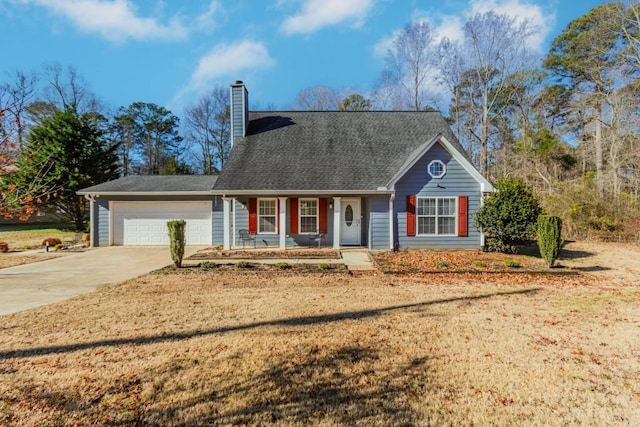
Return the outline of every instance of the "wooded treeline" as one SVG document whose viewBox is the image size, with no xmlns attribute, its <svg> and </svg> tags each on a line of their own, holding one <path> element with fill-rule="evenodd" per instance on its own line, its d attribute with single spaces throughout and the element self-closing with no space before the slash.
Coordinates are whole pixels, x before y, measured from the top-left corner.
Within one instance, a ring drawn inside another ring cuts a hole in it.
<svg viewBox="0 0 640 427">
<path fill-rule="evenodd" d="M 443 39 L 427 21 L 411 22 L 392 40 L 381 75 L 372 88 L 354 91 L 319 86 L 302 89 L 289 109 L 318 110 L 420 110 L 435 107 L 443 112 L 472 162 L 494 183 L 504 177 L 521 177 L 537 191 L 548 214 L 563 218 L 566 238 L 593 237 L 640 242 L 640 141 L 637 134 L 640 121 L 638 71 L 640 67 L 640 10 L 637 2 L 609 2 L 572 21 L 543 55 L 531 49 L 539 32 L 529 21 L 489 12 L 470 17 L 463 27 L 463 37 L 457 40 Z M 229 152 L 230 118 L 227 86 L 215 86 L 182 112 L 182 120 L 164 107 L 140 101 L 112 110 L 101 102 L 74 68 L 52 64 L 37 72 L 12 71 L 0 85 L 0 168 L 8 172 L 15 162 L 35 159 L 29 152 L 35 128 L 52 126 L 51 120 L 70 119 L 74 116 L 87 119 L 98 133 L 88 132 L 102 143 L 92 145 L 108 153 L 113 152 L 118 175 L 214 173 L 222 168 Z M 1 203 L 14 208 L 25 200 L 43 199 L 69 187 L 69 182 L 48 182 L 53 156 L 39 156 L 40 164 L 31 167 L 33 178 L 28 189 L 4 186 Z"/>
</svg>

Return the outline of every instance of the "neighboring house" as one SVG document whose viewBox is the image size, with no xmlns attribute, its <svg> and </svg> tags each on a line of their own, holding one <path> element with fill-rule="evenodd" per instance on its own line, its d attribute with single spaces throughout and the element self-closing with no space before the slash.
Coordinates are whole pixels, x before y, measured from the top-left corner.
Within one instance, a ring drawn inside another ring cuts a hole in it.
<svg viewBox="0 0 640 427">
<path fill-rule="evenodd" d="M 241 81 L 231 85 L 232 147 L 230 157 L 218 177 L 196 176 L 130 176 L 88 188 L 77 193 L 91 199 L 91 232 L 94 245 L 167 244 L 165 221 L 183 217 L 187 222 L 187 244 L 223 245 L 227 249 L 240 246 L 239 230 L 245 229 L 255 236 L 257 246 L 283 248 L 319 243 L 329 247 L 364 246 L 371 249 L 412 248 L 480 248 L 484 243 L 482 232 L 473 226 L 472 216 L 481 204 L 483 193 L 494 191 L 490 183 L 473 167 L 441 114 L 434 110 L 417 112 L 399 111 L 342 112 L 324 111 L 248 112 L 248 91 Z"/>
</svg>

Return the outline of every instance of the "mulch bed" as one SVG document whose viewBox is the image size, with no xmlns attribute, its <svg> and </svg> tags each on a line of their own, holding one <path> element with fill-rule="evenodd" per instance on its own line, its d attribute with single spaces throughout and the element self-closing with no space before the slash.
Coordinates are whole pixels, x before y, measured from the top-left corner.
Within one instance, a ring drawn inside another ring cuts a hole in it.
<svg viewBox="0 0 640 427">
<path fill-rule="evenodd" d="M 221 262 L 221 263 L 205 261 L 196 265 L 182 266 L 178 271 L 174 266 L 169 266 L 155 271 L 154 274 L 173 274 L 177 271 L 182 274 L 187 274 L 195 272 L 212 272 L 221 273 L 225 272 L 244 273 L 262 273 L 266 272 L 275 273 L 297 274 L 302 273 L 350 273 L 344 264 L 308 264 L 302 263 L 290 264 L 286 263 L 278 264 L 246 263 L 241 264 L 230 262 Z"/>
<path fill-rule="evenodd" d="M 328 259 L 337 259 L 341 258 L 339 252 L 334 250 L 311 249 L 291 250 L 232 250 L 228 251 L 222 250 L 217 250 L 213 248 L 207 248 L 187 258 L 190 260 L 213 260 L 236 259 Z"/>
<path fill-rule="evenodd" d="M 561 267 L 548 268 L 543 260 L 532 255 L 507 254 L 492 252 L 485 252 L 474 250 L 406 250 L 397 252 L 376 252 L 372 253 L 373 260 L 383 272 L 388 274 L 441 273 L 515 273 L 568 275 L 579 274 L 574 270 Z"/>
</svg>

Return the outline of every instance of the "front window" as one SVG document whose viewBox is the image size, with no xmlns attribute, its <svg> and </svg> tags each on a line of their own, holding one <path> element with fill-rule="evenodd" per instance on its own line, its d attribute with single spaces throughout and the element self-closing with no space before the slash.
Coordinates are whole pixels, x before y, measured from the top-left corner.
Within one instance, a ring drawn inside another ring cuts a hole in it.
<svg viewBox="0 0 640 427">
<path fill-rule="evenodd" d="M 455 235 L 456 231 L 456 198 L 418 198 L 417 202 L 417 233 L 420 235 Z"/>
<path fill-rule="evenodd" d="M 277 199 L 258 199 L 258 233 L 265 234 L 276 233 L 277 229 Z"/>
<path fill-rule="evenodd" d="M 300 233 L 314 233 L 318 232 L 318 199 L 300 199 L 299 204 L 300 228 Z"/>
</svg>

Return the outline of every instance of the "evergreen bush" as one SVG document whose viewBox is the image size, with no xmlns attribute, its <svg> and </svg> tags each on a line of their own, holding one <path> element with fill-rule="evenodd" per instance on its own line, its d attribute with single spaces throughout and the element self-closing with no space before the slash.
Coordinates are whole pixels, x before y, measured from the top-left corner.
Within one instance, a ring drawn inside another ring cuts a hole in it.
<svg viewBox="0 0 640 427">
<path fill-rule="evenodd" d="M 562 227 L 562 219 L 556 216 L 539 215 L 537 222 L 537 227 L 538 243 L 540 254 L 547 264 L 548 267 L 552 267 L 557 259 L 562 243 L 561 235 Z"/>
<path fill-rule="evenodd" d="M 182 220 L 174 220 L 166 222 L 169 231 L 170 243 L 170 249 L 171 257 L 177 268 L 181 267 L 183 257 L 186 243 L 185 236 L 186 221 L 181 219 Z"/>
<path fill-rule="evenodd" d="M 505 178 L 496 184 L 497 191 L 487 198 L 482 206 L 477 212 L 474 218 L 475 226 L 482 229 L 487 236 L 487 250 L 503 252 L 517 253 L 517 245 L 529 243 L 534 235 L 537 218 L 541 211 L 540 203 L 531 189 L 519 178 Z"/>
</svg>

